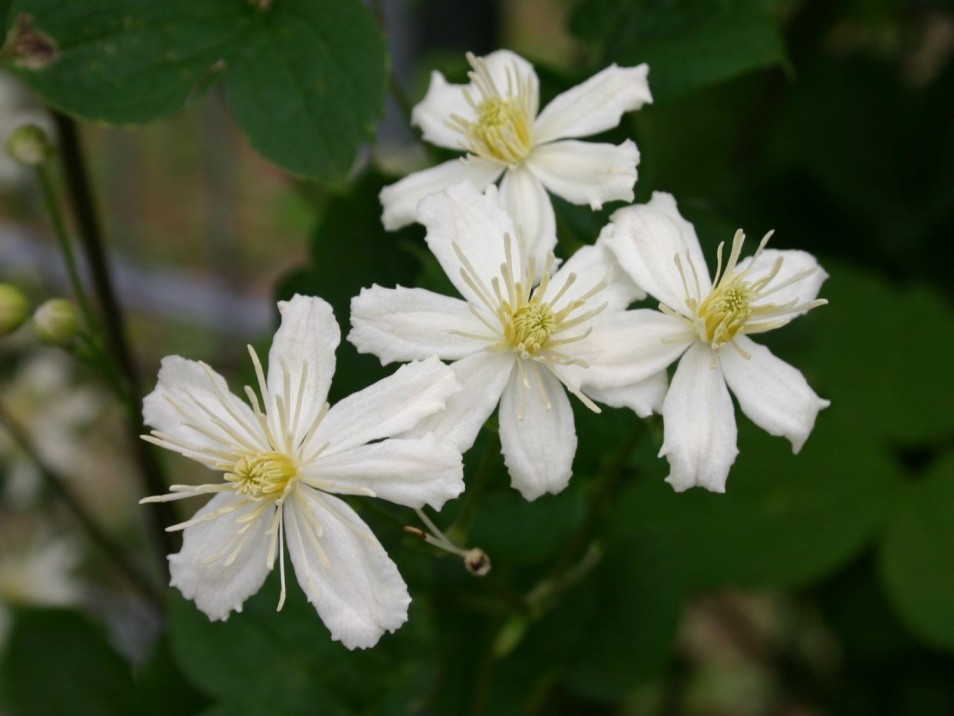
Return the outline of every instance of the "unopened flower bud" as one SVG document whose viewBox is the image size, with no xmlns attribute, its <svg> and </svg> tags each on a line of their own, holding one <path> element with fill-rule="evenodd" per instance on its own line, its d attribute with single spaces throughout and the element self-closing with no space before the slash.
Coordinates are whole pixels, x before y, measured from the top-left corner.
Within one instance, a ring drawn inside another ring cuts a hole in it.
<svg viewBox="0 0 954 716">
<path fill-rule="evenodd" d="M 17 128 L 9 135 L 6 145 L 7 152 L 12 159 L 22 166 L 31 168 L 39 166 L 53 155 L 54 149 L 47 136 L 46 132 L 38 126 L 33 124 L 25 124 Z"/>
<path fill-rule="evenodd" d="M 480 577 L 485 576 L 491 569 L 491 562 L 489 557 L 481 548 L 472 548 L 467 551 L 464 556 L 464 562 L 467 569 L 472 575 Z"/>
<path fill-rule="evenodd" d="M 21 325 L 27 317 L 29 312 L 29 306 L 26 298 L 23 293 L 16 288 L 8 284 L 0 284 L 0 337 L 11 333 Z"/>
<path fill-rule="evenodd" d="M 44 343 L 54 345 L 66 345 L 72 342 L 79 330 L 79 317 L 76 309 L 70 301 L 62 298 L 54 298 L 46 301 L 34 312 L 34 328 L 37 338 Z"/>
</svg>

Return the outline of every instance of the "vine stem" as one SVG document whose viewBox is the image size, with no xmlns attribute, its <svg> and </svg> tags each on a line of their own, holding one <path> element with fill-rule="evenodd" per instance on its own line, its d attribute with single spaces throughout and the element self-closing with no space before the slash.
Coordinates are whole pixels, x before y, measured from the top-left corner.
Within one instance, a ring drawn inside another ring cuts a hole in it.
<svg viewBox="0 0 954 716">
<path fill-rule="evenodd" d="M 100 224 L 97 216 L 76 124 L 72 119 L 58 112 L 53 112 L 60 145 L 59 151 L 69 199 L 77 221 L 79 238 L 89 269 L 93 287 L 102 317 L 102 326 L 110 356 L 121 374 L 127 389 L 119 395 L 127 410 L 128 434 L 147 494 L 154 495 L 163 494 L 167 489 L 160 465 L 153 451 L 139 436 L 146 431 L 139 406 L 142 393 L 138 376 L 123 326 L 122 315 L 114 290 L 106 257 Z M 167 503 L 158 503 L 149 528 L 157 544 L 166 554 L 177 551 L 176 539 L 162 528 L 162 524 L 173 524 L 177 521 L 172 507 Z M 161 569 L 168 574 L 168 565 L 160 554 Z"/>
<path fill-rule="evenodd" d="M 164 604 L 163 594 L 130 559 L 122 547 L 104 530 L 70 489 L 66 481 L 61 475 L 46 464 L 30 441 L 24 430 L 6 408 L 0 405 L 0 422 L 13 440 L 35 465 L 51 488 L 63 502 L 92 540 L 106 555 L 141 595 L 158 608 L 162 608 Z"/>
</svg>

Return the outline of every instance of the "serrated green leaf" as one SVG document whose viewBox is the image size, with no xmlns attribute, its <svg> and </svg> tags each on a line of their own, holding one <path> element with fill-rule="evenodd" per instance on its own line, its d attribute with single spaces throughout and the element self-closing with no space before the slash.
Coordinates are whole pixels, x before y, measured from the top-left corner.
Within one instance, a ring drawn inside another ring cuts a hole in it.
<svg viewBox="0 0 954 716">
<path fill-rule="evenodd" d="M 47 716 L 51 714 L 82 714 L 90 716 L 123 716 L 139 712 L 130 667 L 109 645 L 101 628 L 79 613 L 60 609 L 23 609 L 16 612 L 13 631 L 5 647 L 0 673 L 3 702 L 15 716 Z"/>
<path fill-rule="evenodd" d="M 786 57 L 783 39 L 763 0 L 585 0 L 578 5 L 570 25 L 578 36 L 595 47 L 601 64 L 616 62 L 624 66 L 646 62 L 650 65 L 649 85 L 657 101 L 675 97 L 749 71 L 783 63 Z"/>
<path fill-rule="evenodd" d="M 385 91 L 386 54 L 383 37 L 368 9 L 359 0 L 280 0 L 262 15 L 256 34 L 240 49 L 227 73 L 228 98 L 237 120 L 258 151 L 295 175 L 327 179 L 343 178 L 352 166 L 359 146 L 373 137 L 377 122 L 382 116 Z"/>
<path fill-rule="evenodd" d="M 948 453 L 928 474 L 908 486 L 908 493 L 892 516 L 881 549 L 880 557 L 882 577 L 889 597 L 908 626 L 929 643 L 954 651 L 954 518 L 954 455 Z"/>
</svg>

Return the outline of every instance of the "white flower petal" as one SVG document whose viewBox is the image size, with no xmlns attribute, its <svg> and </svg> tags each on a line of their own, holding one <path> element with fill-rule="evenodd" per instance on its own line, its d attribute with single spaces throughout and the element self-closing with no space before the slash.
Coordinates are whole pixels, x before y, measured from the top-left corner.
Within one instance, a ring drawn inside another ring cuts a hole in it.
<svg viewBox="0 0 954 716">
<path fill-rule="evenodd" d="M 542 184 L 523 166 L 518 166 L 505 172 L 500 188 L 499 198 L 502 205 L 512 218 L 516 227 L 523 256 L 534 258 L 538 273 L 542 270 L 549 252 L 553 250 L 557 241 L 555 216 L 550 198 Z"/>
<path fill-rule="evenodd" d="M 274 336 L 268 359 L 267 386 L 273 403 L 268 410 L 270 423 L 280 435 L 279 411 L 274 408 L 275 402 L 280 398 L 295 445 L 303 438 L 324 406 L 335 369 L 335 351 L 340 342 L 340 330 L 330 305 L 320 298 L 296 295 L 290 300 L 277 303 L 282 318 L 280 326 Z"/>
<path fill-rule="evenodd" d="M 309 488 L 300 488 L 286 505 L 285 520 L 287 546 L 300 585 L 334 638 L 350 649 L 374 647 L 385 631 L 394 631 L 406 621 L 410 598 L 406 586 L 395 565 L 367 526 L 345 502 L 330 495 L 322 494 Z"/>
<path fill-rule="evenodd" d="M 577 444 L 573 413 L 563 385 L 546 368 L 525 360 L 527 387 L 519 370 L 514 370 L 500 400 L 499 417 L 499 429 L 502 451 L 514 487 L 528 500 L 536 499 L 545 493 L 556 493 L 565 488 L 572 474 L 572 463 Z"/>
<path fill-rule="evenodd" d="M 487 335 L 489 340 L 494 340 L 489 331 L 471 312 L 465 301 L 417 288 L 403 288 L 387 289 L 376 285 L 363 290 L 351 301 L 351 321 L 353 327 L 347 338 L 362 353 L 370 353 L 379 357 L 383 365 L 398 361 L 422 360 L 433 355 L 445 360 L 455 360 L 483 349 L 487 341 L 471 337 Z"/>
<path fill-rule="evenodd" d="M 220 517 L 194 523 L 185 529 L 182 550 L 168 557 L 171 575 L 171 585 L 177 588 L 212 620 L 226 620 L 232 611 L 241 612 L 244 601 L 260 589 L 269 571 L 268 560 L 269 537 L 265 533 L 270 527 L 275 508 L 270 504 L 259 517 L 249 522 L 238 521 L 260 507 L 260 503 L 248 500 L 231 492 L 218 494 L 195 514 L 195 520 L 222 510 Z"/>
<path fill-rule="evenodd" d="M 449 439 L 462 451 L 469 449 L 473 444 L 481 428 L 498 403 L 514 366 L 514 356 L 510 353 L 480 352 L 457 361 L 450 365 L 461 387 L 461 391 L 450 397 L 444 410 L 422 421 L 415 430 L 408 432 L 409 436 L 419 437 L 432 432 L 436 437 Z"/>
<path fill-rule="evenodd" d="M 450 441 L 439 441 L 431 434 L 419 439 L 402 439 L 394 438 L 361 446 L 320 458 L 304 472 L 307 484 L 327 492 L 345 494 L 365 494 L 410 507 L 420 508 L 426 503 L 438 511 L 447 500 L 458 496 L 464 489 L 462 460 L 460 451 Z"/>
<path fill-rule="evenodd" d="M 441 410 L 450 396 L 460 389 L 451 369 L 433 357 L 424 361 L 408 363 L 389 376 L 360 391 L 349 396 L 331 407 L 309 444 L 314 448 L 329 443 L 323 455 L 331 455 L 376 440 L 393 436 L 412 429 L 425 418 Z"/>
<path fill-rule="evenodd" d="M 765 299 L 754 302 L 754 306 L 769 304 L 782 305 L 795 301 L 800 305 L 806 306 L 816 299 L 821 287 L 828 275 L 820 266 L 815 257 L 806 252 L 798 250 L 781 250 L 765 249 L 755 261 L 750 256 L 739 262 L 737 270 L 742 271 L 751 265 L 751 271 L 746 280 L 756 280 L 768 274 L 773 268 L 777 261 L 782 260 L 780 271 L 761 293 L 765 295 Z M 787 317 L 789 321 L 805 312 L 793 312 Z M 759 321 L 751 321 L 746 328 L 758 326 Z M 772 324 L 778 324 L 779 317 L 769 319 Z M 794 281 L 801 275 L 805 277 Z M 773 287 L 779 288 L 773 292 Z"/>
<path fill-rule="evenodd" d="M 737 433 L 733 406 L 719 362 L 711 349 L 697 342 L 688 350 L 679 363 L 663 405 L 664 439 L 659 455 L 666 456 L 670 464 L 670 474 L 666 479 L 678 492 L 694 486 L 701 486 L 713 492 L 724 492 L 728 472 L 738 453 L 736 445 Z"/>
<path fill-rule="evenodd" d="M 566 366 L 565 373 L 584 385 L 603 389 L 623 387 L 640 382 L 664 370 L 691 345 L 696 338 L 689 328 L 680 320 L 654 310 L 640 309 L 627 311 L 604 312 L 591 321 L 592 331 L 584 340 L 566 345 L 562 350 L 574 358 L 585 362 L 587 366 Z"/>
<path fill-rule="evenodd" d="M 383 208 L 382 221 L 386 230 L 393 231 L 416 222 L 418 206 L 422 199 L 429 195 L 465 181 L 470 182 L 478 189 L 482 189 L 495 181 L 504 168 L 484 159 L 469 157 L 449 161 L 412 174 L 382 189 L 379 196 Z"/>
<path fill-rule="evenodd" d="M 461 150 L 462 134 L 451 126 L 450 120 L 451 116 L 470 117 L 474 112 L 465 95 L 465 85 L 450 85 L 440 72 L 433 70 L 427 94 L 412 110 L 411 123 L 421 128 L 424 140 L 430 143 L 444 148 Z"/>
<path fill-rule="evenodd" d="M 679 213 L 673 197 L 667 193 L 655 192 L 648 204 L 626 207 L 615 212 L 600 238 L 613 251 L 622 267 L 638 285 L 664 304 L 687 315 L 691 315 L 686 305 L 687 293 L 680 272 L 675 263 L 675 256 L 679 254 L 689 287 L 696 299 L 703 300 L 711 290 L 711 281 L 694 228 Z M 687 265 L 686 252 L 695 272 Z M 698 280 L 698 297 L 695 286 Z"/>
<path fill-rule="evenodd" d="M 516 93 L 517 85 L 525 85 L 533 98 L 539 98 L 539 82 L 533 65 L 522 57 L 508 50 L 497 50 L 477 60 L 485 64 L 501 97 L 505 98 Z M 481 94 L 471 83 L 465 87 L 476 101 L 480 100 Z M 471 119 L 473 111 L 466 117 Z M 512 92 L 507 89 L 512 88 Z"/>
<path fill-rule="evenodd" d="M 609 129 L 618 125 L 624 112 L 636 110 L 653 100 L 647 83 L 648 65 L 642 64 L 633 68 L 621 68 L 614 64 L 580 84 L 560 94 L 541 112 L 534 125 L 534 140 L 543 143 L 563 138 L 588 136 Z"/>
<path fill-rule="evenodd" d="M 641 382 L 620 387 L 600 389 L 583 384 L 583 392 L 594 401 L 613 407 L 622 408 L 627 408 L 634 411 L 639 417 L 647 417 L 654 413 L 660 413 L 668 386 L 668 378 L 665 371 L 661 371 Z"/>
<path fill-rule="evenodd" d="M 736 397 L 743 412 L 760 427 L 772 435 L 785 437 L 792 443 L 793 452 L 798 453 L 812 430 L 819 410 L 830 406 L 829 401 L 819 398 L 809 386 L 801 372 L 773 355 L 768 349 L 743 336 L 736 336 L 735 341 L 739 348 L 752 355 L 748 360 L 730 346 L 725 346 L 721 352 L 721 363 L 727 384 Z"/>
<path fill-rule="evenodd" d="M 143 413 L 145 423 L 173 441 L 169 447 L 210 467 L 222 461 L 213 451 L 242 452 L 269 450 L 267 440 L 248 405 L 230 392 L 225 379 L 205 364 L 175 356 L 167 356 L 162 361 L 155 390 L 144 398 Z"/>
<path fill-rule="evenodd" d="M 419 220 L 427 229 L 426 242 L 448 277 L 464 298 L 476 306 L 485 306 L 485 301 L 460 274 L 464 268 L 459 253 L 464 256 L 488 292 L 492 280 L 501 275 L 501 268 L 506 262 L 504 234 L 512 236 L 513 278 L 515 282 L 520 280 L 519 269 L 522 257 L 513 222 L 510 217 L 500 205 L 495 187 L 489 187 L 483 194 L 469 184 L 462 183 L 444 191 L 429 196 L 420 203 Z"/>
<path fill-rule="evenodd" d="M 552 277 L 545 293 L 541 298 L 548 301 L 559 293 L 573 276 L 572 283 L 563 293 L 556 305 L 560 308 L 572 301 L 581 299 L 600 283 L 604 281 L 605 287 L 585 299 L 588 306 L 596 307 L 606 302 L 605 312 L 615 315 L 617 311 L 625 308 L 634 301 L 644 298 L 646 294 L 620 269 L 612 253 L 601 242 L 594 245 L 581 247 L 560 268 Z"/>
<path fill-rule="evenodd" d="M 594 210 L 600 209 L 605 202 L 617 200 L 632 201 L 634 197 L 633 188 L 637 178 L 637 166 L 639 162 L 639 151 L 630 139 L 617 146 L 611 144 L 562 140 L 557 142 L 536 146 L 531 154 L 525 161 L 525 165 L 548 190 L 575 204 L 587 204 Z"/>
</svg>

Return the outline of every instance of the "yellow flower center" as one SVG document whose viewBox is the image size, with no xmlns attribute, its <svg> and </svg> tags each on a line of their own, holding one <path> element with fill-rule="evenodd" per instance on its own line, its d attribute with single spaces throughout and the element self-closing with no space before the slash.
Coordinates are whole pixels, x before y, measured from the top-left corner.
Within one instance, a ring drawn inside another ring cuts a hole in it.
<svg viewBox="0 0 954 716">
<path fill-rule="evenodd" d="M 514 351 L 522 355 L 527 354 L 534 355 L 546 347 L 547 342 L 558 326 L 558 320 L 549 304 L 543 303 L 538 300 L 532 300 L 514 309 L 508 319 L 504 321 L 504 337 Z"/>
<path fill-rule="evenodd" d="M 473 87 L 480 96 L 475 97 L 465 89 L 465 95 L 474 112 L 472 120 L 454 114 L 448 119 L 449 125 L 463 135 L 462 145 L 465 150 L 474 155 L 513 166 L 521 163 L 533 149 L 532 126 L 536 115 L 538 98 L 535 89 L 527 78 L 522 78 L 516 65 L 507 70 L 506 87 L 499 88 L 483 59 L 467 55 L 474 71 L 469 74 Z"/>
<path fill-rule="evenodd" d="M 267 452 L 241 457 L 224 476 L 226 480 L 234 483 L 236 492 L 253 499 L 275 497 L 283 493 L 290 481 L 298 476 L 298 468 L 294 461 L 286 455 L 275 452 Z"/>
<path fill-rule="evenodd" d="M 732 340 L 741 329 L 745 326 L 752 314 L 750 302 L 754 294 L 747 282 L 735 281 L 715 288 L 699 308 L 699 316 L 704 322 L 709 344 L 717 348 Z"/>
</svg>

